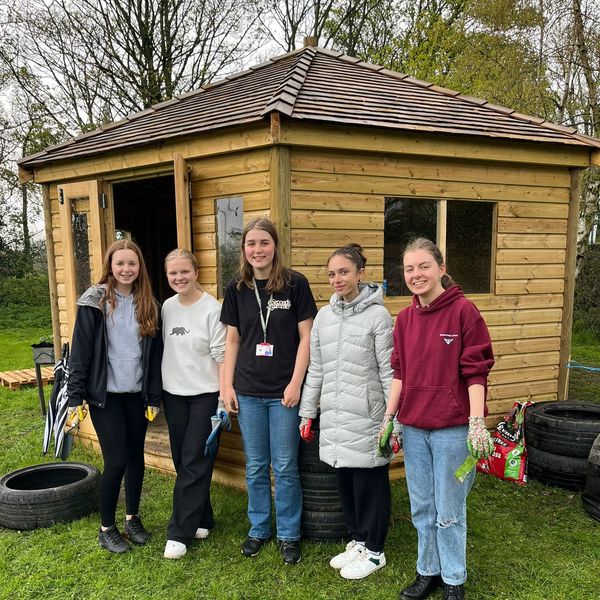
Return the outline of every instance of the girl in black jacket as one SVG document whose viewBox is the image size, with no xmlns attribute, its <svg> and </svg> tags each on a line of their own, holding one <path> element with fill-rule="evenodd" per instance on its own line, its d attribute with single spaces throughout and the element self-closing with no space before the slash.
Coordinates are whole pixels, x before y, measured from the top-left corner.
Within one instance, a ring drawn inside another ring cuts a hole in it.
<svg viewBox="0 0 600 600">
<path fill-rule="evenodd" d="M 101 526 L 99 532 L 99 545 L 111 552 L 120 553 L 128 550 L 129 546 L 115 524 L 116 507 L 121 483 L 125 475 L 126 519 L 123 533 L 133 544 L 145 544 L 149 537 L 138 515 L 144 471 L 144 443 L 148 421 L 156 416 L 161 399 L 161 336 L 159 332 L 159 309 L 153 298 L 149 279 L 140 248 L 129 240 L 120 240 L 110 246 L 104 258 L 102 277 L 97 285 L 89 288 L 78 301 L 78 310 L 73 336 L 68 386 L 69 408 L 67 423 L 74 426 L 84 415 L 82 408 L 85 399 L 89 404 L 91 417 L 102 451 L 104 466 L 100 488 Z"/>
</svg>

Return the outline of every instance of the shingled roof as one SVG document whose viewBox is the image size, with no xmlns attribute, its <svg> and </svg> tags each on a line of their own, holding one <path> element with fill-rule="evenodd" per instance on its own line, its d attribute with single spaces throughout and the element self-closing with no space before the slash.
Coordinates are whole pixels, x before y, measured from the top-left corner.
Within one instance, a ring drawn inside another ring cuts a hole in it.
<svg viewBox="0 0 600 600">
<path fill-rule="evenodd" d="M 20 166 L 27 169 L 60 160 L 80 158 L 146 145 L 166 140 L 263 120 L 274 110 L 295 119 L 417 132 L 438 133 L 574 145 L 600 148 L 600 140 L 579 134 L 576 129 L 558 125 L 443 88 L 326 49 L 309 47 L 278 57 L 174 99 L 155 105 L 148 109 L 20 160 Z"/>
</svg>

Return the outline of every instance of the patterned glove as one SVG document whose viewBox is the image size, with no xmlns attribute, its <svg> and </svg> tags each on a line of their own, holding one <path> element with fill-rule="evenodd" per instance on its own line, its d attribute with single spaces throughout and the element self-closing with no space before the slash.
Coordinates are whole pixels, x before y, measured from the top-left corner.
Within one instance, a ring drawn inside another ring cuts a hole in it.
<svg viewBox="0 0 600 600">
<path fill-rule="evenodd" d="M 152 422 L 160 412 L 160 408 L 155 406 L 148 405 L 146 408 L 144 413 L 146 418 L 149 422 Z"/>
<path fill-rule="evenodd" d="M 378 435 L 378 453 L 382 456 L 387 458 L 392 454 L 391 439 L 390 439 L 394 430 L 394 414 L 385 414 Z"/>
<path fill-rule="evenodd" d="M 300 431 L 300 435 L 304 442 L 311 443 L 315 438 L 315 432 L 311 430 L 312 424 L 312 419 L 308 417 L 301 417 L 301 419 L 299 427 Z"/>
<path fill-rule="evenodd" d="M 65 433 L 72 433 L 78 429 L 80 424 L 86 417 L 88 413 L 87 405 L 85 403 L 81 403 L 83 404 L 72 407 L 67 407 L 67 412 L 64 429 Z"/>
<path fill-rule="evenodd" d="M 494 450 L 494 444 L 490 432 L 486 429 L 484 418 L 480 416 L 469 417 L 469 426 L 467 440 L 467 446 L 472 456 L 478 459 L 482 458 L 486 458 L 492 454 Z"/>
</svg>

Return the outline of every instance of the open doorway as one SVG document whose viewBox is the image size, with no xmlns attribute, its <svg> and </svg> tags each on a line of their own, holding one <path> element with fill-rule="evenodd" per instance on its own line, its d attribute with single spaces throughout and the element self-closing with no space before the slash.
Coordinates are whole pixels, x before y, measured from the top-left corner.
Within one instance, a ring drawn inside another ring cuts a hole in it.
<svg viewBox="0 0 600 600">
<path fill-rule="evenodd" d="M 134 241 L 141 248 L 148 270 L 156 298 L 162 302 L 172 294 L 164 274 L 163 261 L 167 253 L 177 247 L 177 235 L 174 179 L 172 175 L 156 177 L 113 184 L 113 195 L 116 238 L 125 237 Z"/>
</svg>

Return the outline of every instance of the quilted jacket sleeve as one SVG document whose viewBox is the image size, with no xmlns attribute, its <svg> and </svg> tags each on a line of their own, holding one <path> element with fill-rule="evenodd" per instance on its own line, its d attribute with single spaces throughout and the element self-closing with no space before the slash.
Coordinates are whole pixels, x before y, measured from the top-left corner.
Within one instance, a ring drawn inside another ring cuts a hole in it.
<svg viewBox="0 0 600 600">
<path fill-rule="evenodd" d="M 318 411 L 323 379 L 323 367 L 319 336 L 319 314 L 317 314 L 311 330 L 310 343 L 310 360 L 307 374 L 303 388 L 299 411 L 299 416 L 312 418 L 316 417 Z"/>
</svg>

